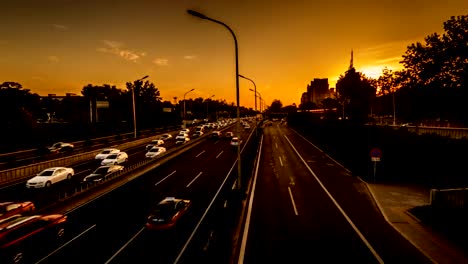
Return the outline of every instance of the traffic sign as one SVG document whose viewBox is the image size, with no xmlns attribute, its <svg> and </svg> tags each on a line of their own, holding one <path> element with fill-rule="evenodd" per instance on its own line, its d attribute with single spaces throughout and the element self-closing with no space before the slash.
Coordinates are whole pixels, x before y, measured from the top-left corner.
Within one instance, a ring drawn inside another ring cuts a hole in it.
<svg viewBox="0 0 468 264">
<path fill-rule="evenodd" d="M 382 153 L 380 149 L 378 148 L 373 148 L 370 153 L 371 158 L 378 158 L 380 159 L 382 155 Z"/>
</svg>

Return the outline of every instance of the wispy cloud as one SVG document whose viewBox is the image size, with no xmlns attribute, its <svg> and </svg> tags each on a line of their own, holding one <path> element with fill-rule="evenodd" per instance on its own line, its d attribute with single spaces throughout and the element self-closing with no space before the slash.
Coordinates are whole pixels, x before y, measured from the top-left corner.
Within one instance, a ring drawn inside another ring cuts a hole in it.
<svg viewBox="0 0 468 264">
<path fill-rule="evenodd" d="M 62 30 L 63 31 L 68 30 L 68 27 L 64 25 L 58 24 L 52 24 L 52 27 L 58 30 Z"/>
<path fill-rule="evenodd" d="M 157 58 L 153 60 L 153 63 L 160 66 L 167 66 L 168 64 L 168 59 L 161 58 Z"/>
<path fill-rule="evenodd" d="M 47 59 L 48 61 L 54 63 L 58 63 L 60 61 L 59 57 L 52 55 L 50 56 L 48 56 Z"/>
<path fill-rule="evenodd" d="M 105 47 L 96 48 L 98 49 L 96 50 L 102 52 L 107 53 L 114 54 L 123 58 L 126 60 L 135 62 L 142 57 L 146 56 L 146 52 L 137 52 L 127 49 L 123 48 L 124 44 L 120 42 L 113 41 L 107 40 L 103 40 Z"/>
<path fill-rule="evenodd" d="M 377 63 L 380 64 L 394 63 L 397 63 L 402 60 L 402 56 L 397 56 L 399 57 L 392 57 L 384 59 L 378 60 Z"/>
<path fill-rule="evenodd" d="M 197 58 L 197 56 L 195 55 L 187 55 L 183 57 L 185 58 L 183 59 L 192 60 Z"/>
</svg>

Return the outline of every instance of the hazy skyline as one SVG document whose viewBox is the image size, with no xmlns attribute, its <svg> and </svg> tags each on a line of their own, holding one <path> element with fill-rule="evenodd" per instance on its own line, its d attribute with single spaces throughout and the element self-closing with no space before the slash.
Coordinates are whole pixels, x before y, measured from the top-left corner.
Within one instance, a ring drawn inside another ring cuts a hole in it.
<svg viewBox="0 0 468 264">
<path fill-rule="evenodd" d="M 177 0 L 173 1 L 75 0 L 15 0 L 0 3 L 4 21 L 0 31 L 0 81 L 15 81 L 39 95 L 73 93 L 80 94 L 83 87 L 89 84 L 97 85 L 110 84 L 125 90 L 125 83 L 149 75 L 148 80 L 155 84 L 164 100 L 182 99 L 185 92 L 195 88 L 186 98 L 209 97 L 214 94 L 213 100 L 225 99 L 228 103 L 236 101 L 234 43 L 230 33 L 220 25 L 188 15 L 185 10 L 192 9 L 225 23 L 235 31 L 239 46 L 239 73 L 255 81 L 258 90 L 269 105 L 275 99 L 281 100 L 284 105 L 299 104 L 301 95 L 313 78 L 328 78 L 330 87 L 335 87 L 336 80 L 349 66 L 351 48 L 354 52 L 354 67 L 370 77 L 378 77 L 383 67 L 401 69 L 399 62 L 408 45 L 419 41 L 424 43 L 424 37 L 435 32 L 443 33 L 443 22 L 454 16 L 468 14 L 468 0 L 433 1 L 372 1 L 368 0 L 348 1 L 225 1 Z M 254 94 L 248 89 L 254 87 L 248 80 L 240 79 L 241 106 L 254 107 Z"/>
</svg>

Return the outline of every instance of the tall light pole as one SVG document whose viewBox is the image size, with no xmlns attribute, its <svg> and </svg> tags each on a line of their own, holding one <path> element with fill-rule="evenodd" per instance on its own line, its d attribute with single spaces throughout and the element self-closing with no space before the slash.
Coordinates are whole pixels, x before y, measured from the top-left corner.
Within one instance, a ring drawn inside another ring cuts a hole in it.
<svg viewBox="0 0 468 264">
<path fill-rule="evenodd" d="M 134 130 L 134 138 L 137 138 L 137 131 L 136 118 L 136 114 L 135 97 L 135 88 L 138 83 L 139 82 L 149 77 L 148 75 L 145 76 L 139 79 L 134 82 L 134 87 L 132 89 L 132 94 L 133 108 L 133 112 Z"/>
<path fill-rule="evenodd" d="M 185 121 L 186 117 L 186 107 L 185 96 L 189 93 L 195 90 L 194 88 L 190 90 L 185 93 L 183 98 L 184 102 L 183 109 L 183 121 Z"/>
<path fill-rule="evenodd" d="M 206 20 L 219 24 L 223 26 L 228 29 L 232 36 L 234 40 L 235 50 L 235 68 L 236 68 L 235 72 L 236 86 L 237 108 L 237 135 L 240 140 L 240 111 L 239 78 L 238 55 L 238 48 L 237 39 L 232 29 L 224 23 L 206 16 L 205 15 L 193 10 L 187 10 L 187 13 L 193 16 Z M 237 147 L 238 166 L 237 188 L 239 191 L 242 189 L 241 178 L 241 164 L 240 143 Z"/>
<path fill-rule="evenodd" d="M 254 92 L 257 97 L 257 93 L 258 94 L 260 107 L 260 113 L 262 113 L 262 102 L 263 100 L 261 94 L 257 91 L 253 89 L 249 88 L 250 91 Z"/>
<path fill-rule="evenodd" d="M 207 104 L 206 109 L 206 117 L 208 120 L 208 112 L 209 114 L 208 109 L 208 103 L 209 103 L 208 99 L 209 99 L 215 96 L 216 95 L 211 95 L 211 96 L 206 99 L 205 99 Z"/>
<path fill-rule="evenodd" d="M 254 86 L 255 103 L 255 112 L 257 112 L 257 97 L 256 86 L 255 82 L 251 79 L 239 74 L 239 77 L 243 78 L 252 82 Z"/>
</svg>

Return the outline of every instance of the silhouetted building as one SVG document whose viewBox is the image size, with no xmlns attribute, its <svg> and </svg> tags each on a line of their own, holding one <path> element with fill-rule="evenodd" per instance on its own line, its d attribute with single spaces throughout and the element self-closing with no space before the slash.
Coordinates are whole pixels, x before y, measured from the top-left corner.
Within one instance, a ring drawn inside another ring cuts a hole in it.
<svg viewBox="0 0 468 264">
<path fill-rule="evenodd" d="M 330 97 L 330 93 L 328 81 L 328 78 L 314 78 L 314 80 L 308 85 L 307 86 L 307 92 L 303 93 L 301 97 L 301 105 L 304 106 L 308 106 L 305 108 L 309 108 L 309 106 L 314 105 L 319 106 L 323 100 Z"/>
</svg>

